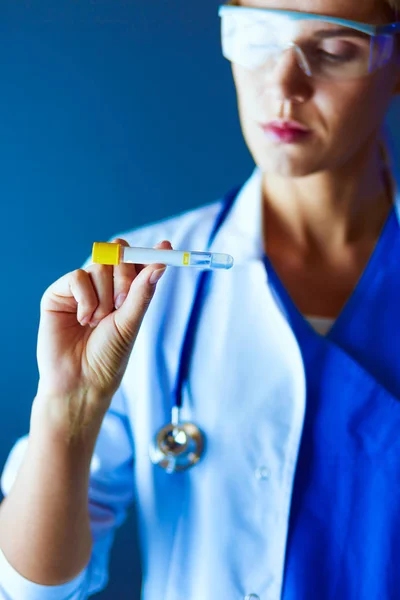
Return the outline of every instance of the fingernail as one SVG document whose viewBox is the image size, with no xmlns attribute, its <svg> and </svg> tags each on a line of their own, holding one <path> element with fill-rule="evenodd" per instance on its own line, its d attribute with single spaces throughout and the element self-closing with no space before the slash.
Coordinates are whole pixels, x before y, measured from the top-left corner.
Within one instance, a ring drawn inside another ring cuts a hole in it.
<svg viewBox="0 0 400 600">
<path fill-rule="evenodd" d="M 163 268 L 153 271 L 149 279 L 149 283 L 154 284 L 156 284 L 159 280 L 164 272 L 166 268 L 167 267 L 163 267 Z"/>
<path fill-rule="evenodd" d="M 91 321 L 89 324 L 89 326 L 93 328 L 97 326 L 100 322 L 100 320 L 93 320 L 95 321 Z"/>
<path fill-rule="evenodd" d="M 90 319 L 90 317 L 85 317 L 80 321 L 79 321 L 81 325 L 82 326 L 86 326 L 88 323 Z"/>
<path fill-rule="evenodd" d="M 118 295 L 115 302 L 115 308 L 118 309 L 123 303 L 127 296 L 127 294 L 124 294 L 122 293 Z"/>
</svg>

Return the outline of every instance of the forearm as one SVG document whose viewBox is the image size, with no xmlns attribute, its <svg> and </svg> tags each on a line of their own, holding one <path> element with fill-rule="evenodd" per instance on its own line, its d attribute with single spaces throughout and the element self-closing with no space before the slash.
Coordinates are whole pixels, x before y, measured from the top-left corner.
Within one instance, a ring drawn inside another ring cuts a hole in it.
<svg viewBox="0 0 400 600">
<path fill-rule="evenodd" d="M 9 563 L 22 575 L 29 580 L 42 585 L 57 585 L 73 579 L 86 565 L 90 558 L 92 544 L 88 508 L 88 492 L 90 463 L 99 429 L 100 422 L 85 430 L 84 434 L 70 438 L 62 434 L 47 421 L 42 413 L 32 420 L 27 451 L 11 491 L 0 506 L 0 546 Z"/>
</svg>

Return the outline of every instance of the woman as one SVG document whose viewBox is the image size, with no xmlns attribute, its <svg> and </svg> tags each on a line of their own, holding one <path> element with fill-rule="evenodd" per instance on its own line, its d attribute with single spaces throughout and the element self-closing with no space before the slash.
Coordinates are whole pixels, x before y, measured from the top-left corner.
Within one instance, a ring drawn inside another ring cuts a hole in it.
<svg viewBox="0 0 400 600">
<path fill-rule="evenodd" d="M 392 599 L 400 597 L 400 570 L 396 562 L 400 496 L 400 396 L 398 310 L 400 240 L 395 177 L 385 162 L 380 130 L 390 102 L 400 88 L 399 53 L 396 27 L 378 27 L 395 20 L 395 8 L 383 2 L 332 0 L 247 0 L 221 8 L 224 55 L 231 61 L 243 134 L 257 166 L 248 181 L 221 201 L 130 232 L 117 240 L 126 245 L 151 246 L 156 239 L 172 240 L 175 248 L 202 249 L 206 247 L 235 256 L 235 269 L 211 276 L 203 293 L 189 353 L 181 350 L 200 275 L 193 270 L 169 269 L 153 292 L 164 265 L 85 266 L 57 280 L 43 295 L 38 344 L 40 379 L 32 410 L 30 434 L 17 443 L 2 477 L 7 496 L 0 509 L 1 585 L 5 599 L 82 599 L 106 586 L 107 559 L 115 528 L 120 525 L 133 498 L 139 511 L 144 600 L 263 599 Z M 197 424 L 206 436 L 206 452 L 196 467 L 173 473 L 150 461 L 148 451 L 155 433 L 170 420 L 171 396 L 179 388 L 182 393 L 181 419 Z M 188 372 L 178 370 L 184 357 Z M 157 247 L 172 248 L 165 240 Z"/>
</svg>

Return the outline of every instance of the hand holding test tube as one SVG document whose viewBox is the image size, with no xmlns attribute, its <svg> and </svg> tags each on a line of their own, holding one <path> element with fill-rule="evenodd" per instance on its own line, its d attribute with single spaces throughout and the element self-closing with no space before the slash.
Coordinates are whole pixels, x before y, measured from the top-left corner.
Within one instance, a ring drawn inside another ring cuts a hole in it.
<svg viewBox="0 0 400 600">
<path fill-rule="evenodd" d="M 193 267 L 203 269 L 229 269 L 233 266 L 234 260 L 231 255 L 223 253 L 171 250 L 123 246 L 117 243 L 99 242 L 94 242 L 92 252 L 92 259 L 93 263 L 116 265 L 123 263 L 146 264 L 161 263 L 168 266 L 189 267 Z"/>
</svg>

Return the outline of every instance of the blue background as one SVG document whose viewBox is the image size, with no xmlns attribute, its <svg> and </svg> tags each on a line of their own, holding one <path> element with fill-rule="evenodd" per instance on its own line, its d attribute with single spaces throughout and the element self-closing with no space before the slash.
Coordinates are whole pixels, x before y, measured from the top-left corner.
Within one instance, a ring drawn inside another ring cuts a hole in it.
<svg viewBox="0 0 400 600">
<path fill-rule="evenodd" d="M 2 266 L 0 308 L 2 318 L 0 471 L 16 438 L 28 432 L 31 405 L 37 387 L 36 347 L 40 299 L 47 286 L 67 272 L 78 268 L 90 254 L 93 240 L 105 240 L 119 232 L 214 201 L 235 184 L 245 181 L 255 166 L 241 135 L 230 65 L 221 55 L 217 1 L 194 3 L 183 0 L 2 0 L 0 23 L 0 69 L 1 77 L 0 114 L 0 193 L 2 212 Z M 98 599 L 139 598 L 141 581 L 134 511 L 118 533 L 112 554 L 109 586 Z M 396 131 L 397 109 L 391 111 L 390 125 Z"/>
<path fill-rule="evenodd" d="M 90 254 L 92 241 L 109 239 L 114 234 L 215 200 L 226 190 L 249 176 L 254 164 L 242 139 L 237 113 L 235 94 L 229 64 L 220 53 L 218 2 L 191 3 L 186 0 L 1 0 L 0 40 L 0 191 L 2 220 L 1 337 L 0 470 L 16 438 L 28 432 L 30 411 L 37 385 L 36 347 L 40 298 L 47 287 L 60 276 L 79 267 Z M 118 533 L 112 555 L 109 587 L 97 597 L 102 599 L 139 598 L 140 574 L 134 512 Z"/>
</svg>

